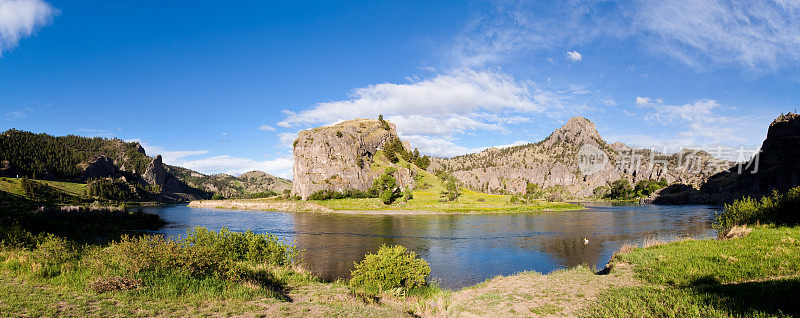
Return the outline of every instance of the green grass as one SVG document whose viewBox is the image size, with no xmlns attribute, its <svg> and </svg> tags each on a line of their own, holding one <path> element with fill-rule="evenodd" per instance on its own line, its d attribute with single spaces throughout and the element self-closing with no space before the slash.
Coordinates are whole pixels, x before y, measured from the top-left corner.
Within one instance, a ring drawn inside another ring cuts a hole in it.
<svg viewBox="0 0 800 318">
<path fill-rule="evenodd" d="M 697 282 L 712 282 L 727 283 L 800 274 L 800 227 L 760 227 L 753 230 L 747 237 L 727 240 L 690 240 L 644 248 L 636 248 L 634 252 L 618 256 L 617 260 L 635 265 L 636 275 L 650 284 L 673 285 L 691 285 Z"/>
<path fill-rule="evenodd" d="M 362 210 L 366 211 L 385 210 L 419 210 L 437 212 L 461 212 L 494 213 L 577 210 L 583 207 L 567 203 L 541 201 L 531 204 L 510 204 L 511 195 L 504 195 L 483 193 L 464 188 L 460 197 L 452 202 L 440 202 L 440 193 L 443 189 L 442 182 L 433 174 L 409 164 L 400 159 L 397 165 L 411 168 L 417 176 L 416 183 L 417 188 L 413 190 L 413 198 L 407 202 L 398 201 L 390 205 L 385 205 L 377 198 L 351 198 L 311 201 L 334 210 Z M 389 166 L 376 155 L 377 160 L 373 162 L 371 169 L 379 173 Z"/>
<path fill-rule="evenodd" d="M 53 188 L 58 193 L 79 198 L 85 198 L 85 192 L 86 184 L 80 183 L 65 182 L 41 180 L 30 180 L 30 181 Z M 0 191 L 20 196 L 26 196 L 21 186 L 21 178 L 0 178 Z"/>
<path fill-rule="evenodd" d="M 613 262 L 621 262 L 633 265 L 636 276 L 648 285 L 637 287 L 629 287 L 609 290 L 601 295 L 597 305 L 588 311 L 587 316 L 596 317 L 625 317 L 629 316 L 652 317 L 757 317 L 790 316 L 800 314 L 800 260 L 800 227 L 784 227 L 763 226 L 755 228 L 747 237 L 724 240 L 689 240 L 643 248 L 636 248 L 629 252 L 616 256 Z"/>
<path fill-rule="evenodd" d="M 800 278 L 791 278 L 757 282 L 721 285 L 700 285 L 692 287 L 631 287 L 614 289 L 602 294 L 598 300 L 599 305 L 590 309 L 586 316 L 591 317 L 773 317 L 793 316 L 800 314 L 800 296 L 797 292 L 800 288 Z"/>
</svg>

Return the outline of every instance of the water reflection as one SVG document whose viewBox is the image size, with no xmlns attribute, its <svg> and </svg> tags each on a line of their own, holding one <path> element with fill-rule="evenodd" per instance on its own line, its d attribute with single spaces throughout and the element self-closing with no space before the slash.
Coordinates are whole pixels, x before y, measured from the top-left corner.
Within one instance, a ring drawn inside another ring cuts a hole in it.
<svg viewBox="0 0 800 318">
<path fill-rule="evenodd" d="M 352 215 L 269 212 L 192 208 L 177 206 L 151 208 L 152 212 L 160 214 L 172 224 L 160 232 L 172 236 L 181 236 L 186 228 L 199 225 L 215 229 L 225 227 L 236 231 L 249 230 L 273 233 L 305 250 L 305 263 L 314 272 L 326 279 L 346 278 L 354 263 L 361 260 L 365 254 L 374 252 L 382 244 L 400 244 L 416 252 L 431 264 L 432 274 L 444 287 L 455 289 L 474 284 L 497 275 L 509 275 L 520 271 L 531 270 L 546 273 L 556 269 L 586 264 L 600 268 L 605 265 L 615 251 L 625 242 L 640 243 L 647 238 L 714 236 L 714 232 L 710 225 L 714 215 L 713 208 L 705 206 L 622 206 L 603 204 L 586 204 L 589 208 L 581 211 L 496 215 Z M 583 238 L 589 239 L 589 244 L 584 244 Z"/>
</svg>

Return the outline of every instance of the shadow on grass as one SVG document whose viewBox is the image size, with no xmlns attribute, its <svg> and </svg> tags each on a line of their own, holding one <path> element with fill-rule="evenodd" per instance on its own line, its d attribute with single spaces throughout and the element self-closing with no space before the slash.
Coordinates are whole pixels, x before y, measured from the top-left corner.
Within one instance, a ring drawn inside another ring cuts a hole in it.
<svg viewBox="0 0 800 318">
<path fill-rule="evenodd" d="M 268 270 L 260 269 L 255 270 L 251 269 L 246 269 L 243 274 L 240 275 L 240 280 L 262 287 L 270 291 L 276 299 L 287 302 L 293 302 L 293 300 L 289 294 L 291 290 L 286 281 L 277 277 Z"/>
<path fill-rule="evenodd" d="M 791 278 L 763 281 L 725 284 L 721 284 L 715 279 L 711 277 L 704 277 L 694 281 L 688 286 L 680 288 L 694 294 L 708 304 L 737 316 L 749 316 L 755 313 L 762 313 L 781 316 L 786 315 L 793 316 L 800 315 L 800 278 Z"/>
</svg>

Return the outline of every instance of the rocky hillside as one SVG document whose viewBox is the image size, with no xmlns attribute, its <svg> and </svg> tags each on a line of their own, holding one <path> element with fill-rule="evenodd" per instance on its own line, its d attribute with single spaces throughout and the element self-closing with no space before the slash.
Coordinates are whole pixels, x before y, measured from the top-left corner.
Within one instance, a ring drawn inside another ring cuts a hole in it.
<svg viewBox="0 0 800 318">
<path fill-rule="evenodd" d="M 701 193 L 709 195 L 720 195 L 725 196 L 727 200 L 744 196 L 759 196 L 771 193 L 774 190 L 785 191 L 800 184 L 800 124 L 800 114 L 790 113 L 776 118 L 769 126 L 767 136 L 762 145 L 760 154 L 746 163 L 740 164 L 713 176 L 702 186 Z"/>
<path fill-rule="evenodd" d="M 490 193 L 524 193 L 529 182 L 545 189 L 554 189 L 579 198 L 592 196 L 595 190 L 621 178 L 627 179 L 633 183 L 645 179 L 659 180 L 663 178 L 670 183 L 674 182 L 698 186 L 708 177 L 719 171 L 731 167 L 731 163 L 715 159 L 706 152 L 686 150 L 675 154 L 665 154 L 645 149 L 635 149 L 620 143 L 608 145 L 598 133 L 594 124 L 586 118 L 575 117 L 540 142 L 502 149 L 490 148 L 481 152 L 447 159 L 435 159 L 428 170 L 449 170 L 469 188 Z"/>
<path fill-rule="evenodd" d="M 25 176 L 29 178 L 56 181 L 85 182 L 92 180 L 103 179 L 120 186 L 129 193 L 126 197 L 134 197 L 140 200 L 183 201 L 211 196 L 210 192 L 189 186 L 166 165 L 162 161 L 161 156 L 149 157 L 138 142 L 125 142 L 119 139 L 91 138 L 70 135 L 58 137 L 45 134 L 39 134 L 11 129 L 0 134 L 0 176 L 8 177 Z"/>
<path fill-rule="evenodd" d="M 265 172 L 259 171 L 253 171 L 247 172 L 237 177 L 225 173 L 220 174 L 206 175 L 184 168 L 172 166 L 166 166 L 189 185 L 193 187 L 203 189 L 220 195 L 224 197 L 233 198 L 253 196 L 266 196 L 272 194 L 281 194 L 292 188 L 292 182 L 289 180 L 273 176 Z"/>
<path fill-rule="evenodd" d="M 395 125 L 386 121 L 370 119 L 354 119 L 330 126 L 316 128 L 301 131 L 294 143 L 293 153 L 294 158 L 292 194 L 305 198 L 316 192 L 323 190 L 342 192 L 353 190 L 365 191 L 371 187 L 374 179 L 381 175 L 387 165 L 397 168 L 393 174 L 401 187 L 414 185 L 413 172 L 405 161 L 397 161 L 402 164 L 393 164 L 382 155 L 381 149 L 397 138 Z M 410 148 L 405 143 L 404 148 Z M 383 159 L 376 162 L 376 158 Z"/>
</svg>

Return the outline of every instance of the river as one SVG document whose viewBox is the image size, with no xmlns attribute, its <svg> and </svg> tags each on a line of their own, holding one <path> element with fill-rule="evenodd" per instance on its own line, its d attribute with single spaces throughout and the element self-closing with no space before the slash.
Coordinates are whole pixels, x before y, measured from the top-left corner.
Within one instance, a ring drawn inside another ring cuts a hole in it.
<svg viewBox="0 0 800 318">
<path fill-rule="evenodd" d="M 355 261 L 360 261 L 366 253 L 374 253 L 381 244 L 399 244 L 414 251 L 429 262 L 432 270 L 431 276 L 444 288 L 459 289 L 498 275 L 509 275 L 523 271 L 535 271 L 545 273 L 582 264 L 586 264 L 598 269 L 604 267 L 613 253 L 624 243 L 639 244 L 648 239 L 669 239 L 679 237 L 705 238 L 714 236 L 716 232 L 710 227 L 717 207 L 707 206 L 614 205 L 606 203 L 583 203 L 587 209 L 577 211 L 506 214 L 404 215 L 349 215 L 326 213 L 273 212 L 196 208 L 179 205 L 147 208 L 147 212 L 161 215 L 170 224 L 158 232 L 171 237 L 180 238 L 190 227 L 203 226 L 212 229 L 226 228 L 236 231 L 252 230 L 257 233 L 271 233 L 305 250 L 304 261 L 308 268 L 325 279 L 346 278 Z"/>
</svg>

